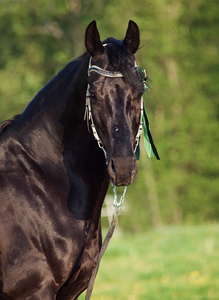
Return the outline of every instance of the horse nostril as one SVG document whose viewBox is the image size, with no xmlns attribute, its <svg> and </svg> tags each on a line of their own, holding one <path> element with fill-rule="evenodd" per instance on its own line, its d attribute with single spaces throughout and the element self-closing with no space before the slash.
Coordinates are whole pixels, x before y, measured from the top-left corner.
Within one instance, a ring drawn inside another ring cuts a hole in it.
<svg viewBox="0 0 219 300">
<path fill-rule="evenodd" d="M 115 168 L 113 160 L 111 160 L 111 168 L 114 174 L 116 175 L 116 168 Z"/>
<path fill-rule="evenodd" d="M 125 157 L 115 157 L 111 158 L 108 164 L 108 171 L 110 179 L 112 183 L 118 186 L 123 186 L 131 184 L 134 180 L 136 176 L 137 172 L 137 165 L 136 160 L 134 156 L 129 156 Z"/>
<path fill-rule="evenodd" d="M 112 181 L 114 184 L 114 182 L 116 178 L 116 170 L 113 160 L 110 160 L 109 164 L 108 165 L 108 171 Z"/>
</svg>

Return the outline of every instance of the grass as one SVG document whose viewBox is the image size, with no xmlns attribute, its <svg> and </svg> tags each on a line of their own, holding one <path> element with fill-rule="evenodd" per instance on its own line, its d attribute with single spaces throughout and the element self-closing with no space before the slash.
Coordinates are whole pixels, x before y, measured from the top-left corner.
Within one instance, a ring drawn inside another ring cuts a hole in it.
<svg viewBox="0 0 219 300">
<path fill-rule="evenodd" d="M 219 299 L 219 225 L 203 225 L 201 226 L 191 226 L 165 227 L 158 230 L 154 230 L 141 235 L 122 234 L 121 236 L 114 236 L 111 241 L 107 250 L 102 260 L 95 284 L 91 300 L 98 300 L 170 300 L 174 299 L 183 300 L 208 300 Z M 79 297 L 79 300 L 85 300 L 85 293 Z"/>
</svg>

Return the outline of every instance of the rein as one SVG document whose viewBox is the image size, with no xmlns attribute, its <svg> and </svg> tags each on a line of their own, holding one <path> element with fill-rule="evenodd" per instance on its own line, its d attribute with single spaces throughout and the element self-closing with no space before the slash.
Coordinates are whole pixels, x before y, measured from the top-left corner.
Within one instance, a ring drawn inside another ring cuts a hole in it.
<svg viewBox="0 0 219 300">
<path fill-rule="evenodd" d="M 114 232 L 116 226 L 117 216 L 121 208 L 121 206 L 125 199 L 125 195 L 127 190 L 127 186 L 124 187 L 123 193 L 120 199 L 118 201 L 116 186 L 113 184 L 114 200 L 112 207 L 113 211 L 114 211 L 111 223 L 109 229 L 102 245 L 98 256 L 96 265 L 92 273 L 91 277 L 89 281 L 87 290 L 85 300 L 89 300 L 93 291 L 94 283 L 99 267 L 101 259 L 106 250 L 110 240 Z M 91 123 L 92 132 L 97 142 L 99 147 L 103 150 L 107 165 L 107 154 L 102 142 L 97 132 L 96 128 L 94 124 L 91 108 L 90 98 L 91 96 L 89 91 L 90 87 L 88 83 L 86 94 L 86 102 L 84 120 L 88 119 L 87 120 L 88 131 L 89 129 L 89 119 Z M 95 65 L 91 65 L 91 61 L 92 57 L 91 57 L 89 62 L 88 73 L 88 77 L 93 71 L 103 76 L 108 77 L 115 78 L 119 78 L 123 77 L 123 74 L 119 72 L 109 71 L 103 69 Z M 134 151 L 135 153 L 139 143 L 141 134 L 143 130 L 143 123 L 142 119 L 143 115 L 143 96 L 141 99 L 141 111 L 140 122 L 138 130 L 135 141 L 135 147 Z"/>
<path fill-rule="evenodd" d="M 114 212 L 110 226 L 103 243 L 100 250 L 95 268 L 93 270 L 91 277 L 89 281 L 85 298 L 85 300 L 89 300 L 91 296 L 93 289 L 96 276 L 99 268 L 100 262 L 106 250 L 111 238 L 113 235 L 116 225 L 118 213 L 120 211 L 122 203 L 123 203 L 125 199 L 126 189 L 127 191 L 127 186 L 124 187 L 124 190 L 122 195 L 119 201 L 117 201 L 117 194 L 116 187 L 117 186 L 113 185 L 114 198 L 114 202 L 112 206 L 111 206 Z"/>
</svg>

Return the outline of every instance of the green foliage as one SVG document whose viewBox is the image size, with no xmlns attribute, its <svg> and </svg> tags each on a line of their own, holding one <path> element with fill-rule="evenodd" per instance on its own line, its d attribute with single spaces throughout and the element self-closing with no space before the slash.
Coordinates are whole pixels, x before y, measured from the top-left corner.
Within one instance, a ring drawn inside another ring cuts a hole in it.
<svg viewBox="0 0 219 300">
<path fill-rule="evenodd" d="M 219 298 L 219 258 L 218 249 L 219 245 L 218 230 L 218 225 L 204 225 L 202 226 L 185 226 L 165 227 L 161 229 L 150 231 L 146 234 L 140 235 L 132 235 L 128 234 L 120 236 L 114 236 L 111 241 L 101 263 L 94 287 L 92 298 L 95 300 L 111 300 L 116 299 L 127 300 L 185 300 L 189 299 L 202 300 L 206 299 L 211 300 L 215 300 Z M 80 295 L 79 300 L 84 300 L 84 295 Z"/>
<path fill-rule="evenodd" d="M 0 0 L 0 108 L 0 121 L 22 112 L 27 104 L 46 82 L 71 60 L 85 51 L 84 42 L 84 32 L 89 22 L 96 18 L 102 39 L 112 36 L 120 39 L 124 38 L 129 19 L 134 20 L 139 25 L 141 36 L 141 47 L 136 55 L 139 66 L 146 69 L 150 80 L 144 98 L 154 140 L 161 158 L 160 162 L 147 159 L 142 146 L 138 178 L 134 184 L 128 188 L 127 199 L 129 210 L 121 218 L 121 225 L 132 231 L 144 230 L 148 227 L 171 223 L 175 224 L 186 222 L 192 223 L 219 219 L 219 191 L 218 186 L 219 164 L 217 144 L 219 140 L 218 121 L 218 73 L 219 75 L 217 34 L 218 22 L 217 4 L 212 0 L 207 1 L 139 0 L 103 1 L 68 0 L 64 1 L 52 0 L 45 1 L 15 0 Z"/>
</svg>

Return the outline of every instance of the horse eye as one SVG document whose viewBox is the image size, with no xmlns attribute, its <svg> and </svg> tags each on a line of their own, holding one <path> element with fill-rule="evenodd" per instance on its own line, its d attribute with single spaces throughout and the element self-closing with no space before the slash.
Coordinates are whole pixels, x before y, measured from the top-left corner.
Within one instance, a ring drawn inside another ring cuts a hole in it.
<svg viewBox="0 0 219 300">
<path fill-rule="evenodd" d="M 97 97 L 95 93 L 90 93 L 90 97 L 92 101 L 96 101 L 97 99 Z"/>
</svg>

